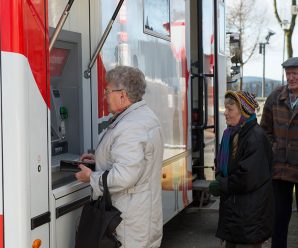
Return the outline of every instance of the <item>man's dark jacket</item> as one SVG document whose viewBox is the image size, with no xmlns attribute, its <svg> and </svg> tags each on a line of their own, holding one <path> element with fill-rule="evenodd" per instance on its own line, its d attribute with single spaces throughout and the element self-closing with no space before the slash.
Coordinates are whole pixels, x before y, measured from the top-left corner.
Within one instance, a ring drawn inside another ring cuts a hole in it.
<svg viewBox="0 0 298 248">
<path fill-rule="evenodd" d="M 228 170 L 228 177 L 219 177 L 221 193 L 218 228 L 216 236 L 222 239 L 233 243 L 242 244 L 253 244 L 263 242 L 271 236 L 273 223 L 273 207 L 272 176 L 272 151 L 270 143 L 261 127 L 258 125 L 256 119 L 242 126 L 239 132 L 238 139 L 238 147 L 235 156 L 232 156 L 230 152 Z M 232 150 L 235 135 L 231 138 L 230 147 L 230 151 Z"/>
<path fill-rule="evenodd" d="M 277 179 L 291 182 L 298 183 L 298 107 L 292 110 L 289 99 L 289 94 L 287 86 L 281 86 L 274 90 L 267 99 L 263 111 L 261 122 L 260 126 L 264 129 L 272 143 L 274 157 L 273 174 L 273 179 Z"/>
</svg>

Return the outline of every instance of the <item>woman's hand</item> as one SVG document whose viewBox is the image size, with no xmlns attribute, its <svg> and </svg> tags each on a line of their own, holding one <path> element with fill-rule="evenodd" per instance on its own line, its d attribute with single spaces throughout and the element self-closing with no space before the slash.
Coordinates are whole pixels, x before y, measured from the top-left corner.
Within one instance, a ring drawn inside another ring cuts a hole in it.
<svg viewBox="0 0 298 248">
<path fill-rule="evenodd" d="M 81 170 L 81 171 L 76 173 L 75 175 L 78 181 L 88 183 L 86 182 L 90 182 L 90 176 L 92 172 L 92 170 L 82 164 L 80 164 L 79 167 Z"/>
<path fill-rule="evenodd" d="M 90 153 L 88 154 L 83 154 L 80 158 L 80 160 L 88 163 L 95 163 L 95 155 Z"/>
</svg>

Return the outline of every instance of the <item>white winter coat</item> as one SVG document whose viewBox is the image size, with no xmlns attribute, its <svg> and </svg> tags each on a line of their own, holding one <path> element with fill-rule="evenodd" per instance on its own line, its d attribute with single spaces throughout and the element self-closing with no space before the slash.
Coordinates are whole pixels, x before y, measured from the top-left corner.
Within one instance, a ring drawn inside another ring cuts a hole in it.
<svg viewBox="0 0 298 248">
<path fill-rule="evenodd" d="M 117 228 L 117 237 L 124 248 L 151 248 L 160 247 L 162 235 L 162 224 L 163 226 L 161 195 L 161 175 L 163 152 L 163 143 L 161 127 L 157 117 L 148 107 L 145 101 L 140 101 L 132 105 L 117 117 L 117 119 L 105 130 L 101 133 L 95 155 L 96 159 L 96 172 L 91 173 L 90 183 L 93 189 L 93 199 L 97 199 L 98 196 L 102 195 L 102 186 L 101 175 L 105 170 L 109 170 L 107 182 L 111 196 L 113 205 L 121 211 L 123 220 Z"/>
</svg>

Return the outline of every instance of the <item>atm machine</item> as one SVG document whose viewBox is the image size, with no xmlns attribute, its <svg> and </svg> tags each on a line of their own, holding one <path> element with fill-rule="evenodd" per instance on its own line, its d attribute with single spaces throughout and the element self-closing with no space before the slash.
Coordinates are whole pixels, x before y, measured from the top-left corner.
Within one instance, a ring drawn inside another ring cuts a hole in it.
<svg viewBox="0 0 298 248">
<path fill-rule="evenodd" d="M 90 185 L 76 181 L 75 172 L 60 171 L 60 160 L 79 160 L 80 156 L 84 151 L 83 144 L 83 116 L 82 112 L 83 108 L 82 65 L 82 47 L 81 34 L 75 32 L 63 30 L 51 51 L 50 56 L 50 69 L 51 123 L 51 145 L 50 149 L 51 153 L 52 185 L 52 209 L 51 213 L 54 213 L 52 217 L 52 242 L 56 242 L 56 247 L 73 247 L 75 231 L 81 212 L 81 206 L 90 199 Z"/>
<path fill-rule="evenodd" d="M 51 51 L 50 58 L 50 75 L 51 83 L 50 87 L 51 101 L 51 144 L 52 172 L 53 190 L 61 185 L 61 181 L 66 182 L 64 178 L 73 173 L 60 173 L 60 169 L 59 165 L 61 160 L 78 160 L 83 151 L 82 142 L 83 138 L 82 125 L 82 76 L 80 72 L 82 67 L 81 64 L 81 36 L 79 33 L 63 30 L 60 34 L 59 38 Z M 71 181 L 70 176 L 67 182 Z"/>
</svg>

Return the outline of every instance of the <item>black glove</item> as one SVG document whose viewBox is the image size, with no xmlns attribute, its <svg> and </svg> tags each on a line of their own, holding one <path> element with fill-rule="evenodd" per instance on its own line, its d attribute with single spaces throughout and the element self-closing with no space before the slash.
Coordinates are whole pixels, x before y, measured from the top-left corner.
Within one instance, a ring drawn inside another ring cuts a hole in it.
<svg viewBox="0 0 298 248">
<path fill-rule="evenodd" d="M 213 180 L 209 185 L 209 192 L 214 196 L 220 196 L 220 184 L 218 180 Z"/>
</svg>

